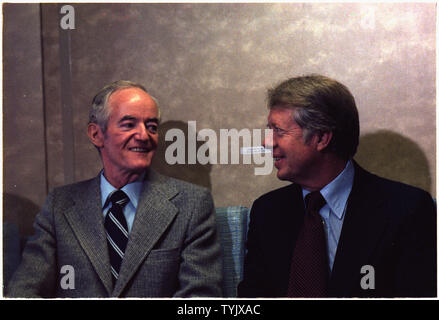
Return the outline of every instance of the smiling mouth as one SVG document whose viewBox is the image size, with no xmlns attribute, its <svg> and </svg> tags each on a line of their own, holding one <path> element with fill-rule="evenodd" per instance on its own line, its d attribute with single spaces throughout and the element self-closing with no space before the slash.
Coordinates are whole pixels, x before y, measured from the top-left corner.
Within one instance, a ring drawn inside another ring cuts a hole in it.
<svg viewBox="0 0 439 320">
<path fill-rule="evenodd" d="M 129 150 L 134 152 L 145 153 L 149 152 L 150 151 L 146 148 L 136 147 L 132 147 L 134 148 L 129 148 Z"/>
</svg>

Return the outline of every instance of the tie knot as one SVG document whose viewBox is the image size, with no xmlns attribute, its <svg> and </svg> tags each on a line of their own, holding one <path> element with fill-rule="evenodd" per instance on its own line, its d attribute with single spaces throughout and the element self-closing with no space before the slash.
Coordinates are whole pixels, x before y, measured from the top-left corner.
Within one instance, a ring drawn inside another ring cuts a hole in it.
<svg viewBox="0 0 439 320">
<path fill-rule="evenodd" d="M 121 190 L 117 190 L 113 192 L 109 197 L 110 202 L 114 205 L 116 205 L 116 204 L 123 208 L 129 201 L 129 199 L 125 192 L 124 192 Z"/>
<path fill-rule="evenodd" d="M 315 191 L 310 193 L 305 197 L 306 206 L 307 204 L 307 209 L 311 211 L 317 212 L 325 205 L 326 201 L 319 191 Z"/>
</svg>

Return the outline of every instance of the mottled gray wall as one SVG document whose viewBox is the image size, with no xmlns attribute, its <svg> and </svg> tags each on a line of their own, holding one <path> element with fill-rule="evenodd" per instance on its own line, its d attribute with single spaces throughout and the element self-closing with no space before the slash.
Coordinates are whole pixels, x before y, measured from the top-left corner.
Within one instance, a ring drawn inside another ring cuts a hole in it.
<svg viewBox="0 0 439 320">
<path fill-rule="evenodd" d="M 39 5 L 24 5 L 18 4 L 12 5 L 4 4 L 3 9 L 3 150 L 3 220 L 19 225 L 23 235 L 32 233 L 31 225 L 35 214 L 46 197 L 47 187 L 46 178 L 45 127 L 42 81 L 42 65 Z"/>
<path fill-rule="evenodd" d="M 436 4 L 412 4 L 400 3 L 378 4 L 318 4 L 280 3 L 269 4 L 75 4 L 76 29 L 70 31 L 72 68 L 71 79 L 74 137 L 74 174 L 76 181 L 96 176 L 100 169 L 99 156 L 89 142 L 85 132 L 90 101 L 95 93 L 105 84 L 118 79 L 129 79 L 143 83 L 160 102 L 164 128 L 187 128 L 188 121 L 197 120 L 197 130 L 213 128 L 218 134 L 220 129 L 265 128 L 267 112 L 265 105 L 265 90 L 288 77 L 315 72 L 325 74 L 346 84 L 355 96 L 360 114 L 362 137 L 357 159 L 363 166 L 388 177 L 415 184 L 435 194 L 435 147 L 435 28 Z M 173 168 L 164 163 L 162 147 L 154 164 L 161 171 L 211 188 L 217 206 L 236 205 L 250 206 L 255 197 L 286 183 L 277 180 L 274 172 L 267 176 L 254 176 L 254 165 L 181 165 Z M 60 92 L 58 9 L 56 5 L 42 5 L 42 27 L 44 58 L 44 87 L 46 112 L 47 152 L 47 184 L 49 189 L 65 183 L 62 132 L 61 124 L 69 119 L 61 119 Z M 11 150 L 28 142 L 17 135 L 14 140 L 5 140 L 5 162 Z M 5 82 L 16 89 L 26 80 L 5 69 Z M 43 179 L 43 171 L 36 165 L 26 165 L 33 170 L 31 178 L 15 170 L 18 179 Z M 13 44 L 20 31 L 5 33 L 5 40 Z M 15 102 L 5 99 L 4 116 L 15 107 Z M 41 103 L 32 106 L 36 119 L 40 119 Z M 6 190 L 10 189 L 12 182 L 9 172 L 5 177 Z M 45 197 L 33 194 L 39 206 Z M 14 68 L 14 60 L 6 60 L 5 65 Z M 5 24 L 15 24 L 5 19 Z"/>
</svg>

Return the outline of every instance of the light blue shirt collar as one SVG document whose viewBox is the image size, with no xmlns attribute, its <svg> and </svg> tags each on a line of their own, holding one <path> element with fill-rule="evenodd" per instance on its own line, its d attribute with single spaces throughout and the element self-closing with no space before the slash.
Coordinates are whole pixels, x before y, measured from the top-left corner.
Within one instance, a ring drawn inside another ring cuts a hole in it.
<svg viewBox="0 0 439 320">
<path fill-rule="evenodd" d="M 137 209 L 138 201 L 139 200 L 143 185 L 143 181 L 145 173 L 142 173 L 137 180 L 122 187 L 121 190 L 125 192 L 129 198 L 132 205 Z M 109 183 L 107 179 L 105 178 L 102 169 L 100 176 L 101 200 L 102 198 L 102 208 L 108 207 L 107 199 L 110 194 L 117 189 Z"/>
<path fill-rule="evenodd" d="M 322 195 L 325 199 L 332 213 L 340 220 L 343 218 L 348 198 L 352 188 L 354 177 L 354 167 L 351 160 L 349 160 L 346 165 L 344 169 L 336 178 L 323 188 L 320 191 Z M 303 197 L 305 197 L 310 191 L 303 189 Z"/>
</svg>

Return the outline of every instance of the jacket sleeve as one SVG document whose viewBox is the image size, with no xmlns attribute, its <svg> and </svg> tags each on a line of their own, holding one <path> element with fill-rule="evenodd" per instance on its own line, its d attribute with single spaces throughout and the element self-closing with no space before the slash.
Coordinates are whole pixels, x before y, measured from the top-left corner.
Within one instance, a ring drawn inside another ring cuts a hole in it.
<svg viewBox="0 0 439 320">
<path fill-rule="evenodd" d="M 400 243 L 399 250 L 399 260 L 397 264 L 395 284 L 395 296 L 402 297 L 437 297 L 437 251 L 436 247 L 437 241 L 436 235 L 437 223 L 436 207 L 430 195 L 425 192 L 421 192 L 410 205 L 406 204 L 409 213 L 402 222 L 399 234 Z"/>
<path fill-rule="evenodd" d="M 250 222 L 247 240 L 247 252 L 244 263 L 244 268 L 243 279 L 238 286 L 238 297 L 263 297 L 267 295 L 267 291 L 264 287 L 264 281 L 266 272 L 263 266 L 265 260 L 262 255 L 261 247 L 259 241 L 260 237 L 258 236 L 259 232 L 264 232 L 259 228 L 261 216 L 263 212 L 258 200 L 256 200 L 252 207 L 250 215 Z"/>
<path fill-rule="evenodd" d="M 215 211 L 213 200 L 209 191 L 203 189 L 199 195 L 195 196 L 193 200 L 194 205 L 192 214 L 190 218 L 188 231 L 184 241 L 184 247 L 181 254 L 181 263 L 178 277 L 179 281 L 179 287 L 174 296 L 179 297 L 200 297 L 204 296 L 217 297 L 222 297 L 222 257 L 220 244 L 215 219 Z"/>
</svg>

